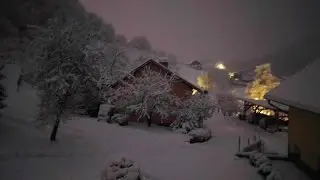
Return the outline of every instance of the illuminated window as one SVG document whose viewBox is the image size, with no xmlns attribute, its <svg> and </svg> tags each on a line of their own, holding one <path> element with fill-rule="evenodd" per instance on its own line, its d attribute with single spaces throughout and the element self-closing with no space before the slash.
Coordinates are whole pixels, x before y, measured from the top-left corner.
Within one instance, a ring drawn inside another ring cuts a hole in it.
<svg viewBox="0 0 320 180">
<path fill-rule="evenodd" d="M 233 72 L 229 72 L 228 74 L 230 79 L 234 77 L 235 75 L 235 73 Z"/>
<path fill-rule="evenodd" d="M 215 67 L 215 68 L 223 70 L 226 69 L 225 65 L 222 63 L 220 62 L 216 64 Z"/>
<path fill-rule="evenodd" d="M 195 89 L 192 89 L 192 95 L 194 95 L 199 92 Z"/>
</svg>

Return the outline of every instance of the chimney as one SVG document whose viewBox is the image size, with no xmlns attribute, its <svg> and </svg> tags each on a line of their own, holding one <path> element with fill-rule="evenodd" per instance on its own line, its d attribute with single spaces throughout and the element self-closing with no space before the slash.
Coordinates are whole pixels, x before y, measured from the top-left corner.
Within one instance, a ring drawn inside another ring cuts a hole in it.
<svg viewBox="0 0 320 180">
<path fill-rule="evenodd" d="M 168 67 L 168 62 L 164 61 L 160 61 L 159 63 L 166 67 L 167 69 Z"/>
</svg>

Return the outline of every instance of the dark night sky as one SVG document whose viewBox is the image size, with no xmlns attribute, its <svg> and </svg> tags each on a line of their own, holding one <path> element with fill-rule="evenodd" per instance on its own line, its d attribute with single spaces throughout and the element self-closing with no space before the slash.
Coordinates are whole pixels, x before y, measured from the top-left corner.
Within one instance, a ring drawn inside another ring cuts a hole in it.
<svg viewBox="0 0 320 180">
<path fill-rule="evenodd" d="M 263 56 L 280 49 L 303 38 L 307 33 L 310 21 L 310 14 L 307 5 L 302 4 L 306 0 L 194 0 L 82 0 L 87 10 L 95 13 L 102 17 L 108 22 L 112 23 L 116 29 L 117 33 L 126 35 L 129 39 L 138 35 L 144 35 L 149 39 L 155 49 L 162 49 L 168 52 L 172 52 L 181 58 L 187 61 L 195 59 L 206 59 L 216 61 L 245 60 Z"/>
</svg>

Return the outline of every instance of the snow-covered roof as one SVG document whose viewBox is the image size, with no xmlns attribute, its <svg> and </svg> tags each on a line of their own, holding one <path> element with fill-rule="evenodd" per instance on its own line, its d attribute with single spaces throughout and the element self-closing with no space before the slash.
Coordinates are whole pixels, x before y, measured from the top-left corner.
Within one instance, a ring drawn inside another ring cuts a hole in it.
<svg viewBox="0 0 320 180">
<path fill-rule="evenodd" d="M 235 95 L 235 98 L 241 100 L 248 102 L 252 104 L 264 107 L 268 109 L 272 109 L 275 110 L 276 108 L 269 104 L 268 101 L 264 100 L 257 100 L 251 99 L 247 97 L 243 97 Z M 274 103 L 272 104 L 274 105 L 280 109 L 284 111 L 288 111 L 288 106 L 282 104 Z"/>
<path fill-rule="evenodd" d="M 276 88 L 272 90 L 264 96 L 266 99 L 287 105 L 314 112 L 320 114 L 320 77 L 319 73 L 320 65 L 320 59 L 317 59 L 312 63 L 308 65 L 303 69 L 292 76 L 286 80 L 285 80 Z"/>
<path fill-rule="evenodd" d="M 146 65 L 150 63 L 153 63 L 157 65 L 163 69 L 164 70 L 173 75 L 177 77 L 185 83 L 193 87 L 199 91 L 202 91 L 200 87 L 196 85 L 184 78 L 180 76 L 180 75 L 173 72 L 169 69 L 160 63 L 152 59 L 149 59 L 149 60 L 141 64 L 137 67 L 135 68 L 129 73 L 127 74 L 132 74 L 142 68 Z M 122 77 L 124 78 L 127 76 Z M 117 83 L 116 81 L 114 84 Z"/>
<path fill-rule="evenodd" d="M 188 65 L 182 64 L 178 64 L 179 67 L 178 68 L 177 72 L 179 76 L 192 84 L 197 87 L 200 88 L 197 82 L 197 77 L 203 74 L 205 72 L 203 71 L 197 70 L 193 68 L 186 66 Z"/>
</svg>

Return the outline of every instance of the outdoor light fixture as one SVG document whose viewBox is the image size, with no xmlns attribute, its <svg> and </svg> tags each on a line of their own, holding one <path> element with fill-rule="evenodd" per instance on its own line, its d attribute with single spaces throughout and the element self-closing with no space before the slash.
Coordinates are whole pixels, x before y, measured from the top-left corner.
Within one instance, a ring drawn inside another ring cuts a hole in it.
<svg viewBox="0 0 320 180">
<path fill-rule="evenodd" d="M 223 70 L 226 69 L 225 65 L 222 63 L 220 62 L 216 64 L 215 67 L 215 68 Z"/>
</svg>

